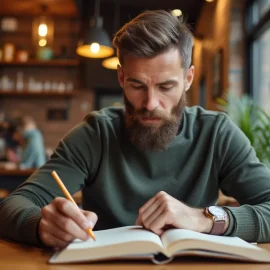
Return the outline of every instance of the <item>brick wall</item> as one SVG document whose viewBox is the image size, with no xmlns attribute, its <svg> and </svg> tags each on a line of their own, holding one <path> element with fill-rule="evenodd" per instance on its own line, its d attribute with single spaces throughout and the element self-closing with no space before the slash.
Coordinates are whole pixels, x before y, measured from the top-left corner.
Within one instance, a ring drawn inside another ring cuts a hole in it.
<svg viewBox="0 0 270 270">
<path fill-rule="evenodd" d="M 212 97 L 212 87 L 211 87 L 213 78 L 212 67 L 212 62 L 215 55 L 222 48 L 224 62 L 223 60 L 222 87 L 222 92 L 225 92 L 229 84 L 228 78 L 229 62 L 229 36 L 231 24 L 230 25 L 231 17 L 231 12 L 232 0 L 217 0 L 211 3 L 205 2 L 204 6 L 196 27 L 195 32 L 196 37 L 195 40 L 193 65 L 194 63 L 196 69 L 195 76 L 192 88 L 192 104 L 199 104 L 199 90 L 202 77 L 205 77 L 206 87 L 206 108 L 211 109 L 216 109 L 215 101 Z"/>
</svg>

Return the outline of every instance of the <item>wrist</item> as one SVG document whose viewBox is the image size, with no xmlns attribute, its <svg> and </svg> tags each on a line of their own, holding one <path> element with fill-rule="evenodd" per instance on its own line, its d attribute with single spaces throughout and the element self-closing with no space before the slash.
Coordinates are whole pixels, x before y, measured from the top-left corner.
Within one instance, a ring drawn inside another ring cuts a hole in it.
<svg viewBox="0 0 270 270">
<path fill-rule="evenodd" d="M 229 226 L 229 216 L 227 210 L 222 207 L 216 206 L 209 206 L 211 207 L 206 207 L 203 212 L 206 218 L 207 218 L 212 221 L 212 227 L 209 231 L 209 227 L 203 227 L 206 228 L 208 229 L 204 232 L 214 235 L 223 235 L 227 230 Z"/>
<path fill-rule="evenodd" d="M 210 218 L 205 215 L 204 210 L 205 209 L 195 209 L 197 212 L 197 223 L 196 221 L 197 226 L 195 227 L 197 227 L 196 231 L 202 233 L 207 233 L 207 235 L 211 231 L 214 224 L 214 221 Z"/>
</svg>

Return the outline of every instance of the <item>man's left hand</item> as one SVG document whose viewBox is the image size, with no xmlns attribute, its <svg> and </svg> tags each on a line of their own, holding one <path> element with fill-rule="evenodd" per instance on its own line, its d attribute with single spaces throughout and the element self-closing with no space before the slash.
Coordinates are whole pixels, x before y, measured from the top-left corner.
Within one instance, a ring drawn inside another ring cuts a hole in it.
<svg viewBox="0 0 270 270">
<path fill-rule="evenodd" d="M 140 225 L 152 231 L 158 235 L 160 235 L 165 231 L 167 227 L 173 227 L 181 229 L 186 229 L 199 232 L 208 233 L 211 231 L 213 225 L 213 221 L 209 218 L 205 216 L 202 209 L 192 208 L 179 201 L 163 191 L 159 192 L 152 198 L 140 208 L 138 217 L 136 221 L 136 225 Z"/>
</svg>

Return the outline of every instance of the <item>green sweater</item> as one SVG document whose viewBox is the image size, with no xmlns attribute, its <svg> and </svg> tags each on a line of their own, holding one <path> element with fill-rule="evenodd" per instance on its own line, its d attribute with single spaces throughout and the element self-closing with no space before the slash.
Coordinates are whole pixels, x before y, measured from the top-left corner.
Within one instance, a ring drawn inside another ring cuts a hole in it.
<svg viewBox="0 0 270 270">
<path fill-rule="evenodd" d="M 241 207 L 227 207 L 230 217 L 230 225 L 225 235 L 238 236 L 248 241 L 270 242 L 270 171 L 266 166 L 259 162 L 254 151 L 245 135 L 239 130 L 225 114 L 207 111 L 199 107 L 191 107 L 185 109 L 183 120 L 179 133 L 169 145 L 167 150 L 160 152 L 142 152 L 130 143 L 125 132 L 124 121 L 124 110 L 120 108 L 109 108 L 96 112 L 90 113 L 83 122 L 70 131 L 60 142 L 51 159 L 34 174 L 0 205 L 0 235 L 18 241 L 38 245 L 37 225 L 41 217 L 41 208 L 48 204 L 57 196 L 64 196 L 50 173 L 55 169 L 71 194 L 81 189 L 83 193 L 83 208 L 95 212 L 99 218 L 95 228 L 97 230 L 135 224 L 139 208 L 158 192 L 163 190 L 172 196 L 192 207 L 203 208 L 217 203 L 219 187 L 225 194 L 235 197 L 240 203 Z"/>
</svg>

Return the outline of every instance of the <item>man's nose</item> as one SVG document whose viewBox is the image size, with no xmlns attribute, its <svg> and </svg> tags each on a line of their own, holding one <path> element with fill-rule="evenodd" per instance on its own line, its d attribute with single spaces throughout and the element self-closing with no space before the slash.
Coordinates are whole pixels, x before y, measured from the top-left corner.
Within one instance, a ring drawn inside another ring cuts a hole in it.
<svg viewBox="0 0 270 270">
<path fill-rule="evenodd" d="M 152 90 L 148 90 L 146 93 L 145 99 L 144 106 L 148 111 L 154 111 L 157 107 L 158 109 L 159 104 L 159 100 L 156 93 Z"/>
</svg>

